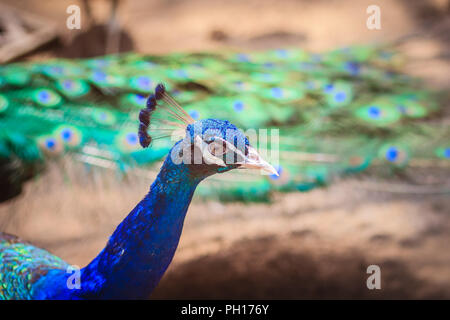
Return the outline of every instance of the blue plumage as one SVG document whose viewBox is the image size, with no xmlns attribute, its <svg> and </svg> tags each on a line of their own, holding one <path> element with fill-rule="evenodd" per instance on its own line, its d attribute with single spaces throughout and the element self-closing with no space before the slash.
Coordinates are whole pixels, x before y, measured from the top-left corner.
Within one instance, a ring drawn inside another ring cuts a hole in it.
<svg viewBox="0 0 450 320">
<path fill-rule="evenodd" d="M 245 156 L 253 151 L 244 134 L 228 121 L 212 119 L 207 119 L 187 124 L 185 128 L 185 137 L 175 143 L 145 198 L 133 209 L 117 228 L 110 238 L 106 246 L 93 261 L 81 270 L 80 288 L 70 288 L 67 284 L 71 273 L 66 269 L 70 266 L 60 259 L 43 250 L 12 237 L 0 236 L 0 274 L 2 285 L 0 292 L 0 298 L 7 299 L 113 299 L 146 298 L 157 285 L 171 261 L 178 244 L 187 210 L 197 185 L 208 176 L 251 164 L 254 169 L 259 163 L 261 168 L 273 168 L 265 162 L 255 162 L 258 154 L 252 154 L 252 161 Z M 155 96 L 161 95 L 159 86 Z M 186 119 L 179 113 L 182 120 Z"/>
</svg>

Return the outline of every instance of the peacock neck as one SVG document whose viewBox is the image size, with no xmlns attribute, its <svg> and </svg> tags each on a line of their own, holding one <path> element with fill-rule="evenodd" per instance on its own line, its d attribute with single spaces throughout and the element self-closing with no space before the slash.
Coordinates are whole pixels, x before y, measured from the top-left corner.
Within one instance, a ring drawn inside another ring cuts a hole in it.
<svg viewBox="0 0 450 320">
<path fill-rule="evenodd" d="M 168 156 L 158 176 L 151 186 L 148 194 L 130 213 L 120 224 L 110 238 L 106 246 L 90 264 L 81 270 L 81 290 L 73 292 L 81 298 L 119 299 L 146 298 L 157 285 L 172 260 L 179 241 L 186 213 L 196 187 L 202 178 L 190 172 L 189 167 L 183 164 L 174 164 Z"/>
</svg>

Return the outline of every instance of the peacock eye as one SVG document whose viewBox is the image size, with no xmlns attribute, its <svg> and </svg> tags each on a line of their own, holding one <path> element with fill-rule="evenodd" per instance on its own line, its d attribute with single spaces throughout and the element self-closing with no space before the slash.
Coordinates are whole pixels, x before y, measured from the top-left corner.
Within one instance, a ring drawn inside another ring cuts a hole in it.
<svg viewBox="0 0 450 320">
<path fill-rule="evenodd" d="M 208 145 L 208 149 L 211 154 L 215 156 L 220 156 L 226 153 L 227 152 L 227 148 L 225 143 L 221 141 L 213 141 Z"/>
</svg>

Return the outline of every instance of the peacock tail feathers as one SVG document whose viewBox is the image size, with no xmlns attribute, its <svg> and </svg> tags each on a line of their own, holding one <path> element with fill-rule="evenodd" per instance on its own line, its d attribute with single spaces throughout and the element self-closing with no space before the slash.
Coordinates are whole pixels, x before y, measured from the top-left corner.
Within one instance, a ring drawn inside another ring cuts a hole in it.
<svg viewBox="0 0 450 320">
<path fill-rule="evenodd" d="M 184 108 L 192 119 L 213 118 L 226 119 L 244 129 L 279 129 L 279 145 L 262 146 L 270 153 L 272 148 L 279 148 L 278 176 L 244 175 L 231 172 L 212 179 L 199 188 L 198 194 L 209 199 L 253 201 L 268 200 L 272 191 L 306 191 L 326 185 L 339 177 L 354 173 L 384 171 L 390 174 L 416 166 L 448 167 L 450 158 L 449 127 L 438 123 L 442 110 L 442 96 L 424 89 L 421 82 L 402 73 L 404 58 L 392 48 L 368 45 L 342 48 L 317 55 L 297 48 L 289 48 L 256 52 L 197 53 L 189 54 L 174 53 L 163 56 L 131 54 L 115 55 L 83 60 L 57 59 L 43 62 L 8 64 L 0 67 L 0 157 L 5 177 L 19 185 L 24 182 L 5 169 L 19 166 L 24 177 L 32 175 L 47 162 L 69 153 L 88 165 L 116 169 L 126 172 L 135 167 L 153 168 L 167 153 L 173 143 L 168 138 L 152 140 L 151 148 L 141 149 L 137 133 L 139 110 L 145 107 L 147 98 L 157 83 L 163 82 L 170 93 Z"/>
</svg>

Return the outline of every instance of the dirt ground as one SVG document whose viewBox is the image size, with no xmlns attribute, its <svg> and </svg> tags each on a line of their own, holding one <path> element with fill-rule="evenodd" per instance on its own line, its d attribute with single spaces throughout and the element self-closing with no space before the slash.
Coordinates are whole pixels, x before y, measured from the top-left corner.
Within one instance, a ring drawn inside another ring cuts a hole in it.
<svg viewBox="0 0 450 320">
<path fill-rule="evenodd" d="M 195 199 L 189 210 L 179 248 L 172 264 L 152 298 L 374 298 L 450 298 L 450 251 L 446 248 L 450 242 L 450 194 L 402 194 L 369 189 L 359 178 L 339 182 L 326 189 L 320 189 L 305 193 L 276 194 L 272 204 L 225 204 Z M 449 88 L 449 56 L 448 37 L 450 26 L 449 1 L 355 1 L 233 0 L 123 1 L 120 13 L 122 23 L 132 37 L 136 50 L 149 53 L 229 49 L 250 50 L 283 46 L 300 46 L 316 52 L 356 43 L 401 41 L 398 46 L 408 57 L 407 72 L 425 79 L 432 88 Z M 89 176 L 67 165 L 52 165 L 45 175 L 28 184 L 22 196 L 0 206 L 0 230 L 15 234 L 51 251 L 71 263 L 83 266 L 98 253 L 115 227 L 146 193 L 150 181 L 143 179 L 119 181 L 114 176 L 100 173 Z M 7 3 L 43 14 L 64 26 L 68 1 L 39 1 L 1 0 Z M 382 30 L 370 31 L 365 26 L 367 5 L 377 3 L 382 9 Z M 373 264 L 381 267 L 382 290 L 367 290 L 367 267 Z M 100 21 L 107 16 L 107 4 L 102 1 L 94 1 L 96 15 Z M 26 59 L 44 59 L 53 55 L 52 49 L 38 51 Z M 62 33 L 67 42 L 77 36 L 62 27 Z"/>
</svg>

